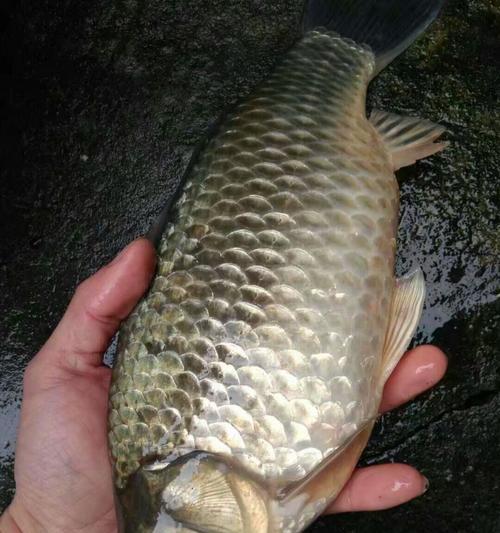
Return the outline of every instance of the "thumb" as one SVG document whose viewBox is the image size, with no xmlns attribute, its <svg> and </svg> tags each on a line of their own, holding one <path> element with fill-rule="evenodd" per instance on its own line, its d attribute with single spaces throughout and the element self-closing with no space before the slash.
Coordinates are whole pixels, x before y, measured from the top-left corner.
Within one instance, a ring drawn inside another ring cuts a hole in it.
<svg viewBox="0 0 500 533">
<path fill-rule="evenodd" d="M 120 323 L 132 310 L 134 306 L 147 289 L 153 274 L 156 260 L 154 248 L 148 240 L 141 238 L 131 243 L 109 264 L 79 285 L 61 321 L 36 358 L 42 360 L 47 364 L 54 365 L 63 369 L 79 372 L 102 365 L 102 356 L 112 337 L 118 329 Z"/>
</svg>

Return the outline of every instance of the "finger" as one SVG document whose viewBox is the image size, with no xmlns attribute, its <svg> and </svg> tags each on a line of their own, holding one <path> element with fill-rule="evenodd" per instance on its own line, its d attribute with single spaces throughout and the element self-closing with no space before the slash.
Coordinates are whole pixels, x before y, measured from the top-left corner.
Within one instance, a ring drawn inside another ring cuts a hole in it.
<svg viewBox="0 0 500 533">
<path fill-rule="evenodd" d="M 41 351 L 39 356 L 64 368 L 78 371 L 102 365 L 102 355 L 121 322 L 131 311 L 149 285 L 154 269 L 156 258 L 154 249 L 150 242 L 142 238 L 131 243 L 111 262 L 81 284 L 76 291 L 63 318 Z"/>
<path fill-rule="evenodd" d="M 332 505 L 327 509 L 326 513 L 335 513 L 361 511 L 370 511 L 387 509 L 404 503 L 423 494 L 428 489 L 428 480 L 415 469 L 407 465 L 401 464 L 384 464 L 357 469 L 347 484 Z"/>
<path fill-rule="evenodd" d="M 389 378 L 384 388 L 383 396 L 380 408 L 380 412 L 385 412 L 406 402 L 430 388 L 440 381 L 444 375 L 447 367 L 447 359 L 443 352 L 434 346 L 428 345 L 423 345 L 409 351 L 401 360 Z"/>
</svg>

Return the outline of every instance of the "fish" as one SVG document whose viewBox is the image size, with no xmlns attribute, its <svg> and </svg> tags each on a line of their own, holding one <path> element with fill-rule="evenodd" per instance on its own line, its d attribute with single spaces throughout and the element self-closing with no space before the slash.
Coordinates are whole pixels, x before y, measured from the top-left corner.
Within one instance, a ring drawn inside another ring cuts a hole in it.
<svg viewBox="0 0 500 533">
<path fill-rule="evenodd" d="M 305 7 L 303 35 L 260 86 L 222 120 L 216 132 L 194 156 L 180 190 L 150 235 L 157 243 L 158 267 L 148 292 L 121 327 L 109 398 L 109 443 L 122 532 L 299 533 L 315 520 L 343 489 L 367 443 L 376 419 L 384 385 L 411 340 L 421 315 L 425 293 L 424 274 L 418 269 L 397 280 L 394 274 L 399 197 L 395 171 L 442 150 L 447 144 L 438 140 L 446 128 L 427 120 L 376 110 L 366 117 L 366 93 L 369 82 L 420 35 L 438 15 L 442 0 L 310 0 Z"/>
</svg>

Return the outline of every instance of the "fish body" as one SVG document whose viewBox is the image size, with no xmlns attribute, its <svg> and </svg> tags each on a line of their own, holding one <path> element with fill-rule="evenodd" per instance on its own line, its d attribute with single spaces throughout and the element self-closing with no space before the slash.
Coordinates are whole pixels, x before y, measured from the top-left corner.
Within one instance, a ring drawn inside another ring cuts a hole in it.
<svg viewBox="0 0 500 533">
<path fill-rule="evenodd" d="M 366 89 L 378 67 L 374 50 L 330 30 L 307 31 L 263 85 L 224 121 L 194 162 L 158 246 L 158 272 L 149 291 L 122 327 L 110 395 L 110 448 L 127 531 L 150 532 L 185 531 L 250 533 L 297 532 L 305 528 L 341 490 L 365 445 L 378 410 L 383 384 L 413 333 L 423 300 L 423 282 L 420 274 L 398 284 L 393 277 L 398 210 L 398 188 L 393 169 L 442 147 L 433 142 L 442 130 L 431 123 L 376 113 L 371 121 L 365 115 Z"/>
</svg>

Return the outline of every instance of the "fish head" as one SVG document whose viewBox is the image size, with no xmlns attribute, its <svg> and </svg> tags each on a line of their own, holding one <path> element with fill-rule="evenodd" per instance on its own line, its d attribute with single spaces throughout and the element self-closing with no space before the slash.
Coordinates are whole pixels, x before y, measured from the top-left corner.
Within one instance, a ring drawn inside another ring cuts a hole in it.
<svg viewBox="0 0 500 533">
<path fill-rule="evenodd" d="M 185 455 L 167 464 L 157 462 L 142 466 L 129 480 L 124 490 L 119 493 L 121 531 L 125 532 L 150 533 L 168 533 L 179 530 L 188 532 L 193 531 L 201 533 L 267 533 L 269 529 L 269 516 L 266 492 L 260 483 L 227 459 L 216 454 L 196 451 Z"/>
</svg>

